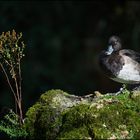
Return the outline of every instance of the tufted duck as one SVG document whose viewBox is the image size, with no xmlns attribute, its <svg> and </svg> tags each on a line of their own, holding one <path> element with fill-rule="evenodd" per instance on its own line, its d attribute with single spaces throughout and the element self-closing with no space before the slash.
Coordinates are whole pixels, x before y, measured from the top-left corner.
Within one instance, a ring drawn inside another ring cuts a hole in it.
<svg viewBox="0 0 140 140">
<path fill-rule="evenodd" d="M 120 83 L 131 84 L 136 84 L 140 83 L 140 54 L 132 50 L 128 49 L 122 49 L 122 46 L 120 38 L 116 36 L 111 36 L 108 43 L 109 45 L 107 50 L 102 51 L 99 57 L 99 62 L 102 69 L 109 78 Z"/>
</svg>

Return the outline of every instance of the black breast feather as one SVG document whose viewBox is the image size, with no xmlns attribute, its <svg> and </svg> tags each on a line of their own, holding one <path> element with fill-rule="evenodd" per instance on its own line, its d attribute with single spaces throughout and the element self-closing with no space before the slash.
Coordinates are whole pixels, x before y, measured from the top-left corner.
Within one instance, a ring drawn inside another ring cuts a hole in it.
<svg viewBox="0 0 140 140">
<path fill-rule="evenodd" d="M 105 72 L 108 76 L 113 78 L 114 77 L 117 75 L 122 68 L 124 64 L 124 59 L 121 57 L 123 56 L 121 56 L 117 53 L 113 53 L 113 54 L 109 56 L 107 55 L 103 52 L 102 52 L 99 59 L 100 61 L 100 66 L 101 66 L 103 71 L 105 71 Z"/>
</svg>

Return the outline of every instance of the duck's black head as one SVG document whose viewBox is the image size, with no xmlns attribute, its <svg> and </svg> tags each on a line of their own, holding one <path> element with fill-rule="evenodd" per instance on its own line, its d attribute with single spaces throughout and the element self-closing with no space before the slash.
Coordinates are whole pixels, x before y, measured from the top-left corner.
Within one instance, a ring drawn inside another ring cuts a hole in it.
<svg viewBox="0 0 140 140">
<path fill-rule="evenodd" d="M 120 50 L 121 48 L 121 41 L 119 37 L 117 36 L 111 36 L 109 39 L 108 44 L 108 48 L 106 52 L 107 55 L 111 55 L 112 53 Z"/>
</svg>

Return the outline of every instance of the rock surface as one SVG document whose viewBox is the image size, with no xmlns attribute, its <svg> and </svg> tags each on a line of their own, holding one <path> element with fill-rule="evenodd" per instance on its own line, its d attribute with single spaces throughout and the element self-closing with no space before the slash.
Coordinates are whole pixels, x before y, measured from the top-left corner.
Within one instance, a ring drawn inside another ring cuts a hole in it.
<svg viewBox="0 0 140 140">
<path fill-rule="evenodd" d="M 69 94 L 60 90 L 52 90 L 45 92 L 47 93 L 42 94 L 38 102 L 29 109 L 26 114 L 25 125 L 24 123 L 26 129 L 29 134 L 29 139 L 48 140 L 53 139 L 113 139 L 136 139 L 140 138 L 140 92 L 135 92 L 131 93 L 124 88 L 122 94 L 115 96 L 107 94 L 108 95 L 103 95 L 98 92 L 92 95 L 81 97 Z"/>
</svg>

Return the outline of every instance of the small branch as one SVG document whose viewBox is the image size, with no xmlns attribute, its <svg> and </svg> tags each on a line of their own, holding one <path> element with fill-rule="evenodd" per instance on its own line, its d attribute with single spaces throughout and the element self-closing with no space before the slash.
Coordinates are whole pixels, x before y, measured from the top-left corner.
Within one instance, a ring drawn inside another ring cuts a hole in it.
<svg viewBox="0 0 140 140">
<path fill-rule="evenodd" d="M 21 82 L 22 81 L 21 74 L 21 69 L 20 62 L 20 58 L 18 58 L 18 66 L 19 78 L 19 92 L 20 100 L 22 100 L 22 95 Z"/>
<path fill-rule="evenodd" d="M 21 102 L 21 97 L 19 96 L 21 96 L 19 92 L 19 85 L 18 84 L 16 75 L 13 65 L 11 64 L 12 69 L 13 67 L 14 76 L 15 77 L 13 77 L 15 82 L 16 88 L 16 92 L 18 104 L 19 114 L 20 120 L 20 124 L 24 123 L 23 122 L 23 116 Z"/>
<path fill-rule="evenodd" d="M 19 109 L 19 114 L 20 120 L 20 124 L 23 124 L 23 119 L 22 106 L 21 102 L 20 100 L 18 105 Z"/>
<path fill-rule="evenodd" d="M 0 65 L 6 77 L 8 83 L 12 92 L 17 103 L 18 103 L 18 101 L 14 90 L 13 89 L 13 88 L 11 84 L 8 76 L 2 64 L 0 62 Z"/>
<path fill-rule="evenodd" d="M 20 117 L 21 117 L 21 119 L 23 121 L 23 112 L 22 112 L 22 89 L 21 89 L 21 81 L 22 81 L 22 78 L 21 78 L 21 66 L 20 66 L 20 58 L 19 59 L 18 65 L 19 67 L 18 67 L 18 70 L 19 70 L 19 98 L 20 98 L 20 104 L 21 104 L 21 106 L 20 106 L 21 108 L 20 108 Z M 23 123 L 23 122 L 22 122 Z"/>
<path fill-rule="evenodd" d="M 15 73 L 14 79 L 16 88 L 16 93 L 18 101 L 20 100 L 19 93 L 17 80 L 16 75 Z M 13 69 L 14 73 L 16 72 L 14 71 Z"/>
</svg>

